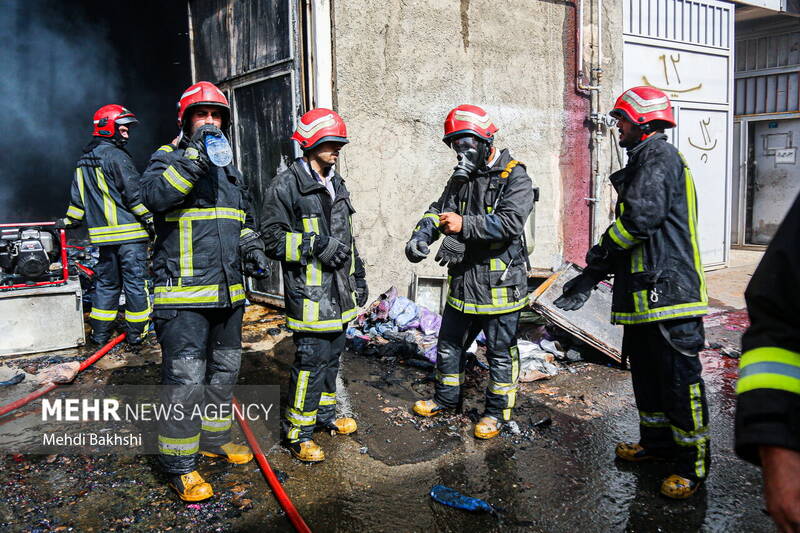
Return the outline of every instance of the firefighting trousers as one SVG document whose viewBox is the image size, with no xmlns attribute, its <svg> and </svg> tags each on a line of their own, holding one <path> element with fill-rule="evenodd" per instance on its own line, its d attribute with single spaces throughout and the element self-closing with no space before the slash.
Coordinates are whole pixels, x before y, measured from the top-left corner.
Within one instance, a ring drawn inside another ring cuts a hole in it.
<svg viewBox="0 0 800 533">
<path fill-rule="evenodd" d="M 517 345 L 517 334 L 520 311 L 496 315 L 485 315 L 465 314 L 447 305 L 443 314 L 437 349 L 437 368 L 434 400 L 440 405 L 455 408 L 461 404 L 461 386 L 464 382 L 464 375 L 467 350 L 482 329 L 486 337 L 487 349 L 486 355 L 490 369 L 490 380 L 485 393 L 485 414 L 506 421 L 511 419 L 511 413 L 516 401 L 517 384 L 519 375 L 519 353 Z"/>
<path fill-rule="evenodd" d="M 92 308 L 89 316 L 93 341 L 104 342 L 111 336 L 113 324 L 118 315 L 118 304 L 121 291 L 125 292 L 125 318 L 128 343 L 139 342 L 148 325 L 150 314 L 150 305 L 145 276 L 147 264 L 147 242 L 138 242 L 116 245 L 99 246 L 99 261 L 95 268 L 95 290 L 92 302 Z"/>
<path fill-rule="evenodd" d="M 325 426 L 335 420 L 336 410 L 336 380 L 339 368 L 340 357 L 345 345 L 346 336 L 344 331 L 333 333 L 295 333 L 293 338 L 296 346 L 296 355 L 291 370 L 287 405 L 284 424 L 287 440 L 291 442 L 300 442 L 311 439 L 315 425 Z"/>
<path fill-rule="evenodd" d="M 640 445 L 656 454 L 674 457 L 678 469 L 677 474 L 701 479 L 707 476 L 710 463 L 710 446 L 708 430 L 708 409 L 701 372 L 702 368 L 698 353 L 704 342 L 702 319 L 675 320 L 641 325 L 625 325 L 622 350 L 623 356 L 629 358 L 634 392 L 640 423 Z"/>
<path fill-rule="evenodd" d="M 231 407 L 233 388 L 237 381 L 241 359 L 241 335 L 244 306 L 233 308 L 158 310 L 154 311 L 154 322 L 158 339 L 162 349 L 161 388 L 161 405 L 172 407 L 171 416 L 160 418 L 158 428 L 159 461 L 164 471 L 171 474 L 184 474 L 195 470 L 199 449 L 207 447 L 216 447 L 231 441 L 230 435 L 233 419 Z"/>
</svg>

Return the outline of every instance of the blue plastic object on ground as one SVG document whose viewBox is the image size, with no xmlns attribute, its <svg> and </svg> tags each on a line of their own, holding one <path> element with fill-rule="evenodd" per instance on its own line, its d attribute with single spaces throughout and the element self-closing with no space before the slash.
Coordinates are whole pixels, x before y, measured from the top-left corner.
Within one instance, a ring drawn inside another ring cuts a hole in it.
<svg viewBox="0 0 800 533">
<path fill-rule="evenodd" d="M 484 500 L 464 495 L 454 489 L 441 485 L 435 485 L 430 491 L 430 495 L 433 500 L 439 503 L 452 507 L 469 511 L 486 512 L 494 515 L 499 510 Z"/>
</svg>

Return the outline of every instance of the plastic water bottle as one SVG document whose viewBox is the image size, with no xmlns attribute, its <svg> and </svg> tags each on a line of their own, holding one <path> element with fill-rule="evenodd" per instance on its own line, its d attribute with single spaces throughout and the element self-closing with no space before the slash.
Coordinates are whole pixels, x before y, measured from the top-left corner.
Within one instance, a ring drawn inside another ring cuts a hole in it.
<svg viewBox="0 0 800 533">
<path fill-rule="evenodd" d="M 204 140 L 206 151 L 211 162 L 218 167 L 224 167 L 231 164 L 233 156 L 231 147 L 225 136 L 221 133 L 206 133 Z"/>
</svg>

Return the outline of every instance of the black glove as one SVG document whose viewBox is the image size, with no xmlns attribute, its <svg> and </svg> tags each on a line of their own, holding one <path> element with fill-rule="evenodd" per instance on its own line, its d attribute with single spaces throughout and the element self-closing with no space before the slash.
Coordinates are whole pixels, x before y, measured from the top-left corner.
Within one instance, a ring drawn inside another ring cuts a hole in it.
<svg viewBox="0 0 800 533">
<path fill-rule="evenodd" d="M 151 215 L 143 220 L 143 223 L 148 234 L 150 239 L 154 239 L 156 234 L 155 233 L 155 228 L 153 218 Z"/>
<path fill-rule="evenodd" d="M 336 269 L 346 261 L 350 254 L 348 247 L 334 237 L 320 235 L 316 235 L 314 242 L 314 254 L 322 263 L 331 268 Z"/>
<path fill-rule="evenodd" d="M 197 165 L 201 173 L 207 172 L 212 164 L 207 154 L 204 139 L 205 134 L 209 133 L 217 135 L 222 133 L 217 127 L 211 124 L 205 124 L 195 130 L 184 153 L 185 157 Z"/>
<path fill-rule="evenodd" d="M 454 266 L 460 263 L 464 258 L 466 246 L 462 241 L 452 235 L 448 235 L 443 241 L 434 259 L 442 266 Z"/>
<path fill-rule="evenodd" d="M 365 278 L 356 278 L 356 302 L 359 307 L 365 306 L 369 296 L 369 292 L 366 280 Z"/>
<path fill-rule="evenodd" d="M 68 226 L 67 221 L 68 223 L 68 219 L 64 218 L 60 218 L 62 219 L 57 219 L 54 223 L 53 228 L 56 229 L 66 229 Z"/>
<path fill-rule="evenodd" d="M 417 263 L 426 258 L 430 252 L 428 245 L 422 240 L 412 238 L 406 245 L 405 250 L 406 256 L 410 262 Z"/>
<path fill-rule="evenodd" d="M 258 279 L 264 279 L 270 276 L 271 270 L 268 259 L 264 252 L 258 248 L 253 248 L 245 252 L 243 260 L 243 270 L 246 275 Z"/>
<path fill-rule="evenodd" d="M 562 295 L 552 303 L 563 310 L 568 311 L 577 310 L 581 308 L 589 298 L 593 289 L 595 288 L 598 282 L 592 277 L 586 273 L 582 273 L 564 284 Z"/>
</svg>

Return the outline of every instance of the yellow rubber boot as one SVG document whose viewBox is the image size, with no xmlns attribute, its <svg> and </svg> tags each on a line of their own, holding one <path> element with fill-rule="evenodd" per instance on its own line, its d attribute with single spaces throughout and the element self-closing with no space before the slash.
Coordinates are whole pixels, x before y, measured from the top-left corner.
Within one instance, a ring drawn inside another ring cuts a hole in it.
<svg viewBox="0 0 800 533">
<path fill-rule="evenodd" d="M 702 480 L 698 480 L 686 478 L 679 475 L 673 474 L 666 478 L 662 483 L 660 490 L 661 494 L 672 499 L 685 499 L 690 497 L 698 490 L 702 483 Z"/>
<path fill-rule="evenodd" d="M 356 420 L 352 418 L 348 417 L 339 418 L 334 421 L 331 428 L 333 430 L 335 429 L 338 434 L 343 435 L 347 435 L 353 433 L 358 429 Z"/>
<path fill-rule="evenodd" d="M 650 453 L 638 443 L 628 443 L 624 442 L 616 444 L 615 453 L 617 457 L 623 460 L 631 462 L 657 461 L 666 459 L 663 457 Z"/>
<path fill-rule="evenodd" d="M 293 456 L 301 461 L 305 462 L 314 463 L 323 461 L 325 459 L 325 455 L 321 447 L 312 440 L 302 441 L 304 442 L 290 443 L 288 446 Z"/>
<path fill-rule="evenodd" d="M 178 495 L 183 501 L 194 502 L 205 500 L 213 496 L 213 491 L 211 485 L 205 481 L 197 471 L 186 474 L 173 476 L 170 480 L 169 486 L 175 490 Z"/>
<path fill-rule="evenodd" d="M 200 453 L 205 456 L 212 457 L 225 457 L 229 463 L 238 464 L 245 464 L 249 462 L 253 459 L 253 455 L 249 447 L 230 442 L 212 450 L 201 450 Z"/>
<path fill-rule="evenodd" d="M 475 426 L 474 431 L 474 437 L 485 440 L 493 438 L 499 435 L 501 426 L 496 418 L 489 416 L 483 416 Z"/>
<path fill-rule="evenodd" d="M 445 408 L 437 403 L 432 399 L 427 400 L 422 400 L 416 401 L 413 407 L 413 412 L 420 416 L 429 417 L 433 416 L 444 410 Z"/>
</svg>

